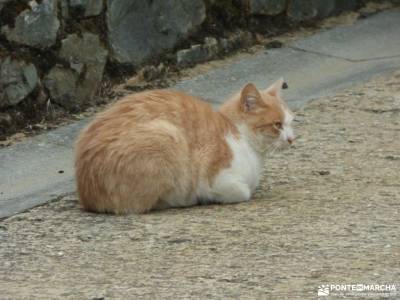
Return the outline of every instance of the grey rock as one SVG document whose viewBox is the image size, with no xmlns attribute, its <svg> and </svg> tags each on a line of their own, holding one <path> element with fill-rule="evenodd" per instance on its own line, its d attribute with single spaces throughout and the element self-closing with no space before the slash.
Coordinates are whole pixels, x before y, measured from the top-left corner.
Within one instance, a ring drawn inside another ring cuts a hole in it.
<svg viewBox="0 0 400 300">
<path fill-rule="evenodd" d="M 31 9 L 24 10 L 16 19 L 14 28 L 9 28 L 7 25 L 2 27 L 2 33 L 5 34 L 8 40 L 21 44 L 39 48 L 44 48 L 49 47 L 55 44 L 60 23 L 57 17 L 57 0 L 44 0 L 39 4 L 31 5 Z"/>
<path fill-rule="evenodd" d="M 189 33 L 194 31 L 204 20 L 206 16 L 206 10 L 203 0 L 171 0 L 167 1 L 163 0 L 144 1 L 136 0 L 108 0 L 107 5 L 107 15 L 108 39 L 110 47 L 112 51 L 112 58 L 119 63 L 125 63 L 140 64 L 151 57 L 161 53 L 167 49 L 172 49 L 180 39 L 187 37 Z"/>
<path fill-rule="evenodd" d="M 232 50 L 244 47 L 244 48 L 247 47 L 251 46 L 253 43 L 253 37 L 251 33 L 246 31 L 239 31 L 228 38 L 228 40 L 229 48 Z"/>
<path fill-rule="evenodd" d="M 12 106 L 17 104 L 27 97 L 36 87 L 39 81 L 38 75 L 35 67 L 33 64 L 18 60 L 12 59 L 9 56 L 0 62 L 0 107 Z"/>
<path fill-rule="evenodd" d="M 274 41 L 268 42 L 269 43 L 265 44 L 265 48 L 268 49 L 273 49 L 282 48 L 284 44 L 280 41 L 276 40 L 272 40 Z"/>
<path fill-rule="evenodd" d="M 314 18 L 324 18 L 331 15 L 336 12 L 338 12 L 338 4 L 340 2 L 346 2 L 339 5 L 343 8 L 339 8 L 340 11 L 343 11 L 345 6 L 348 9 L 353 9 L 354 7 L 351 3 L 352 1 L 326 0 L 290 0 L 287 12 L 288 17 L 295 21 L 301 21 L 308 20 Z"/>
<path fill-rule="evenodd" d="M 70 6 L 73 7 L 84 7 L 87 1 L 88 0 L 67 0 Z"/>
<path fill-rule="evenodd" d="M 247 31 L 240 31 L 238 35 L 238 39 L 240 43 L 240 47 L 248 47 L 252 46 L 254 42 L 254 38 L 251 32 Z"/>
<path fill-rule="evenodd" d="M 249 0 L 249 3 L 250 13 L 254 15 L 276 15 L 283 12 L 285 10 L 286 6 L 286 0 Z"/>
<path fill-rule="evenodd" d="M 219 45 L 217 39 L 216 39 L 212 37 L 206 37 L 205 39 L 205 43 L 204 48 L 206 49 L 208 58 L 206 59 L 210 59 L 214 58 L 218 55 L 219 49 Z"/>
<path fill-rule="evenodd" d="M 73 7 L 77 7 L 81 8 L 86 6 L 87 0 L 67 0 L 70 6 Z"/>
<path fill-rule="evenodd" d="M 60 3 L 60 8 L 62 19 L 67 19 L 69 16 L 69 1 L 67 0 L 61 0 Z"/>
<path fill-rule="evenodd" d="M 335 9 L 337 13 L 341 12 L 355 9 L 357 5 L 357 0 L 335 0 Z"/>
<path fill-rule="evenodd" d="M 69 0 L 69 5 L 71 8 L 75 8 L 82 9 L 84 12 L 84 16 L 87 17 L 95 16 L 100 15 L 104 7 L 104 1 L 102 0 Z"/>
<path fill-rule="evenodd" d="M 290 0 L 289 3 L 287 11 L 287 15 L 291 20 L 296 21 L 303 21 L 308 20 L 314 18 L 318 15 L 318 1 L 320 0 Z"/>
<path fill-rule="evenodd" d="M 51 100 L 65 108 L 71 111 L 77 110 L 79 106 L 79 101 L 76 96 L 76 91 L 78 76 L 74 71 L 57 66 L 56 66 L 45 76 L 44 83 L 45 86 L 49 92 Z"/>
<path fill-rule="evenodd" d="M 195 44 L 197 45 L 192 45 L 190 49 L 184 49 L 177 52 L 177 64 L 180 66 L 190 66 L 200 62 L 206 61 L 208 57 L 208 53 L 204 46 L 199 44 Z"/>
<path fill-rule="evenodd" d="M 220 51 L 224 53 L 228 53 L 230 50 L 229 40 L 227 38 L 223 38 L 219 41 L 219 45 Z"/>
<path fill-rule="evenodd" d="M 319 18 L 323 18 L 327 17 L 331 15 L 335 12 L 336 5 L 336 0 L 317 0 L 316 5 L 317 3 L 317 15 Z"/>
<path fill-rule="evenodd" d="M 83 33 L 82 38 L 75 34 L 68 35 L 66 39 L 62 40 L 62 46 L 59 54 L 60 58 L 69 63 L 69 67 L 77 73 L 80 77 L 80 81 L 77 87 L 77 96 L 81 103 L 92 100 L 100 86 L 107 57 L 108 52 L 100 43 L 99 36 L 89 33 Z"/>
<path fill-rule="evenodd" d="M 0 0 L 0 11 L 4 6 L 5 4 L 11 1 L 12 0 Z"/>
<path fill-rule="evenodd" d="M 60 58 L 64 59 L 70 63 L 99 64 L 104 65 L 106 61 L 107 55 L 107 50 L 100 44 L 100 40 L 98 36 L 94 34 L 85 32 L 87 33 L 82 33 L 82 37 L 80 37 L 76 34 L 72 34 L 67 36 L 67 38 L 63 39 L 61 49 L 59 54 Z"/>
<path fill-rule="evenodd" d="M 0 112 L 0 132 L 5 131 L 1 129 L 3 128 L 7 128 L 11 126 L 13 121 L 11 115 L 5 112 Z"/>
<path fill-rule="evenodd" d="M 245 48 L 250 46 L 253 45 L 254 39 L 251 33 L 249 32 L 243 31 L 239 31 L 228 38 L 224 38 L 220 39 L 219 44 L 219 51 L 223 53 L 227 53 L 239 48 Z"/>
<path fill-rule="evenodd" d="M 85 16 L 87 17 L 92 16 L 96 16 L 100 14 L 101 14 L 102 11 L 104 6 L 104 1 L 102 0 L 88 0 L 86 5 L 85 12 Z"/>
</svg>

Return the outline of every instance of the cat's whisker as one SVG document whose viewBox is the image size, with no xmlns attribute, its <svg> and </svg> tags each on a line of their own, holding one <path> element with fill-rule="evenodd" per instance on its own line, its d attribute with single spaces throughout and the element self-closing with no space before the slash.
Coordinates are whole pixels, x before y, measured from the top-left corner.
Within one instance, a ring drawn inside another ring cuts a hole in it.
<svg viewBox="0 0 400 300">
<path fill-rule="evenodd" d="M 273 147 L 269 152 L 270 155 L 274 154 L 275 152 L 279 147 L 280 146 L 278 142 L 274 142 L 276 143 L 272 144 Z"/>
</svg>

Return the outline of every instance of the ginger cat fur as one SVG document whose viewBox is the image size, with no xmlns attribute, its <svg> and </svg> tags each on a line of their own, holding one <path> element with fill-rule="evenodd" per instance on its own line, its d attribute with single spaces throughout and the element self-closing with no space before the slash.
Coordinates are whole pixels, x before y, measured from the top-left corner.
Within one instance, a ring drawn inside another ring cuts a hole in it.
<svg viewBox="0 0 400 300">
<path fill-rule="evenodd" d="M 195 97 L 177 91 L 167 90 L 148 91 L 127 96 L 97 116 L 81 133 L 76 145 L 75 165 L 77 186 L 82 206 L 88 211 L 121 214 L 134 212 L 141 213 L 156 209 L 191 206 L 202 202 L 233 203 L 250 200 L 252 194 L 258 184 L 267 151 L 277 147 L 291 144 L 294 139 L 291 124 L 294 116 L 281 98 L 282 78 L 264 91 L 260 91 L 252 84 L 248 84 L 236 95 L 222 105 L 219 111 L 214 111 L 209 104 Z"/>
</svg>

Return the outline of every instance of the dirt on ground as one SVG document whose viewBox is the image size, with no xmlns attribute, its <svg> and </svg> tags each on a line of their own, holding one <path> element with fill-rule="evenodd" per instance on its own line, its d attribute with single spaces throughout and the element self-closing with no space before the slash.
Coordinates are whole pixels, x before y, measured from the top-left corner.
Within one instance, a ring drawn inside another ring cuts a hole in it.
<svg viewBox="0 0 400 300">
<path fill-rule="evenodd" d="M 338 93 L 334 96 L 313 100 L 296 113 L 295 129 L 299 137 L 291 148 L 268 156 L 261 185 L 251 201 L 236 205 L 213 205 L 161 211 L 143 215 L 116 216 L 87 213 L 81 210 L 75 195 L 69 195 L 48 204 L 0 221 L 0 299 L 271 299 L 316 299 L 318 286 L 325 284 L 397 284 L 397 292 L 387 295 L 392 299 L 400 299 L 400 71 Z M 368 297 L 355 291 L 356 295 L 344 294 L 350 298 L 363 299 Z M 384 298 L 382 292 L 373 292 L 372 299 Z"/>
</svg>

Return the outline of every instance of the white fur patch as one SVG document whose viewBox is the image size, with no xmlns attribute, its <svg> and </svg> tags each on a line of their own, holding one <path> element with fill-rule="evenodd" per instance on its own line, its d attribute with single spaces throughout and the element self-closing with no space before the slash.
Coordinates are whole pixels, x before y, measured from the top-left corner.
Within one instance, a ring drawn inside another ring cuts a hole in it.
<svg viewBox="0 0 400 300">
<path fill-rule="evenodd" d="M 244 133 L 242 133 L 240 139 L 238 139 L 231 135 L 227 136 L 226 140 L 231 149 L 233 155 L 233 159 L 229 168 L 223 169 L 216 177 L 212 186 L 211 187 L 207 184 L 200 184 L 198 191 L 198 196 L 201 198 L 206 198 L 217 201 L 221 203 L 232 203 L 246 201 L 250 199 L 252 193 L 258 185 L 263 165 L 262 159 L 258 155 L 251 147 Z"/>
<path fill-rule="evenodd" d="M 289 111 L 286 109 L 284 109 L 284 115 L 285 113 L 284 121 L 282 125 L 282 128 L 280 138 L 282 141 L 287 142 L 290 140 L 292 140 L 293 141 L 295 136 L 294 135 L 293 130 L 291 126 L 291 124 L 293 120 L 293 114 Z"/>
</svg>

